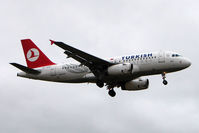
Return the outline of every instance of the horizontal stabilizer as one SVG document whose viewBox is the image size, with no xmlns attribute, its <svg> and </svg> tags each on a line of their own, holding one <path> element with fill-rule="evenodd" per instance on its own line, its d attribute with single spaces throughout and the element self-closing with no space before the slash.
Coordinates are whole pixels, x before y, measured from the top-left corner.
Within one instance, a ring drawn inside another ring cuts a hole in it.
<svg viewBox="0 0 199 133">
<path fill-rule="evenodd" d="M 25 72 L 29 74 L 39 74 L 40 72 L 41 71 L 35 70 L 33 69 L 19 64 L 17 63 L 10 63 L 10 64 L 23 71 L 24 72 Z"/>
</svg>

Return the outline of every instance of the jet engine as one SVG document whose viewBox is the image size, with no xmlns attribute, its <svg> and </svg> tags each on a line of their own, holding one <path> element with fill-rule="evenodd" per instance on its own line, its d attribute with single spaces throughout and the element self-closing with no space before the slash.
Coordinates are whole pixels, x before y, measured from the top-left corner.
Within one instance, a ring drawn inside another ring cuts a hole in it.
<svg viewBox="0 0 199 133">
<path fill-rule="evenodd" d="M 131 91 L 142 90 L 147 89 L 149 86 L 149 80 L 148 79 L 144 79 L 140 78 L 138 79 L 132 80 L 128 82 L 127 82 L 121 87 L 123 91 L 124 90 Z"/>
<path fill-rule="evenodd" d="M 116 75 L 120 75 L 131 74 L 132 73 L 133 65 L 134 64 L 126 63 L 124 64 L 117 64 L 109 67 L 107 71 L 109 75 L 115 76 Z"/>
<path fill-rule="evenodd" d="M 117 64 L 109 67 L 107 70 L 108 75 L 115 76 L 125 75 L 132 74 L 138 72 L 139 72 L 139 67 L 136 65 L 129 63 L 125 63 L 123 64 Z"/>
</svg>

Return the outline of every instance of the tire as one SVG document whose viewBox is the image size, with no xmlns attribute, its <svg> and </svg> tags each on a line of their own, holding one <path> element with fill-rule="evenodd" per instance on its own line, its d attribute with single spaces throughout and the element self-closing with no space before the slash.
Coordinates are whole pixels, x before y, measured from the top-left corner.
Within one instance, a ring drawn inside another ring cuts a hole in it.
<svg viewBox="0 0 199 133">
<path fill-rule="evenodd" d="M 102 81 L 97 81 L 96 85 L 100 88 L 104 87 L 104 82 Z"/>
<path fill-rule="evenodd" d="M 165 80 L 163 80 L 163 84 L 166 85 L 169 83 Z"/>
<path fill-rule="evenodd" d="M 111 97 L 115 97 L 116 93 L 113 89 L 111 91 L 110 89 L 108 93 Z"/>
</svg>

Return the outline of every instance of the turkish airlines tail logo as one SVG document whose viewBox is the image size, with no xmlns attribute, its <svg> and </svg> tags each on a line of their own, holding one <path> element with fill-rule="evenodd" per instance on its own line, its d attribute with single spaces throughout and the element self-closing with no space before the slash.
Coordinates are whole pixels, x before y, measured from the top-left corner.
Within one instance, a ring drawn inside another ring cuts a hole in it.
<svg viewBox="0 0 199 133">
<path fill-rule="evenodd" d="M 27 59 L 32 62 L 36 61 L 39 57 L 39 51 L 35 48 L 30 49 L 27 53 Z"/>
<path fill-rule="evenodd" d="M 27 39 L 23 39 L 25 40 L 21 40 L 22 45 L 24 52 L 25 57 L 27 65 L 30 68 L 36 68 L 45 66 L 54 65 L 56 64 L 54 63 L 39 49 L 32 41 L 33 40 Z"/>
</svg>

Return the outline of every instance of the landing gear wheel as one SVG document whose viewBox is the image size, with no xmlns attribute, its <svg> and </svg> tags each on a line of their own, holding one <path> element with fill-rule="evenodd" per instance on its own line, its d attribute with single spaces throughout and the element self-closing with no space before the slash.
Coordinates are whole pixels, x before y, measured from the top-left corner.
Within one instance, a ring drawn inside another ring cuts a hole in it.
<svg viewBox="0 0 199 133">
<path fill-rule="evenodd" d="M 116 93 L 112 88 L 111 90 L 109 90 L 108 94 L 112 97 L 113 97 L 117 94 Z"/>
<path fill-rule="evenodd" d="M 167 80 L 163 80 L 163 84 L 166 85 L 168 84 Z"/>
<path fill-rule="evenodd" d="M 166 72 L 163 72 L 162 74 L 163 84 L 165 85 L 169 84 L 168 83 L 166 79 Z"/>
<path fill-rule="evenodd" d="M 104 87 L 104 82 L 102 81 L 97 81 L 96 85 L 101 88 Z"/>
</svg>

